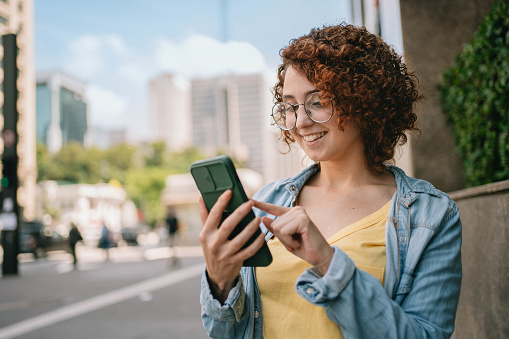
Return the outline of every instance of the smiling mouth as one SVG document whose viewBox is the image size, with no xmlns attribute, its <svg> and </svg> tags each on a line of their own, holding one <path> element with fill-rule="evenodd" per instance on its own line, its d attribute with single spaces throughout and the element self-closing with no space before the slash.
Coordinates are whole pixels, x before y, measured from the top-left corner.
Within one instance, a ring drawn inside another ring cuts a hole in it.
<svg viewBox="0 0 509 339">
<path fill-rule="evenodd" d="M 322 132 L 309 135 L 303 136 L 301 137 L 307 142 L 312 142 L 322 137 L 327 134 L 327 131 Z"/>
</svg>

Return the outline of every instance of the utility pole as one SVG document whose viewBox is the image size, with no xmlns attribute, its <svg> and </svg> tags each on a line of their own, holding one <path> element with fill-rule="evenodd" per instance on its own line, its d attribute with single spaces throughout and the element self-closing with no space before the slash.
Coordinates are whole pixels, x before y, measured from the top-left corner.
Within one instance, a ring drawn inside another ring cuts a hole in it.
<svg viewBox="0 0 509 339">
<path fill-rule="evenodd" d="M 2 232 L 1 243 L 4 251 L 3 256 L 2 272 L 4 276 L 14 274 L 18 274 L 18 265 L 17 256 L 19 252 L 19 239 L 20 217 L 19 208 L 17 200 L 18 180 L 18 164 L 19 160 L 17 150 L 18 138 L 17 127 L 18 119 L 17 102 L 18 98 L 17 81 L 18 77 L 17 58 L 18 53 L 17 38 L 15 34 L 7 34 L 2 36 L 2 40 L 4 53 L 3 60 L 3 69 L 4 73 L 3 84 L 3 92 L 4 96 L 3 109 L 4 124 L 2 134 L 4 146 L 2 157 L 2 176 L 1 183 L 2 189 L 0 203 L 0 220 L 2 224 Z"/>
<path fill-rule="evenodd" d="M 222 34 L 221 38 L 224 43 L 227 43 L 229 38 L 228 35 L 228 0 L 220 0 L 220 13 L 221 21 L 220 25 L 221 25 Z"/>
</svg>

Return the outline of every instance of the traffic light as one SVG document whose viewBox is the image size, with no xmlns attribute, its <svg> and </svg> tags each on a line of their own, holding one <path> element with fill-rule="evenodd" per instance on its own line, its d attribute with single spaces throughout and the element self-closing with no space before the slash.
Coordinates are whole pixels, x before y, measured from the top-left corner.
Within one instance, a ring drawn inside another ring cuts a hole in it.
<svg viewBox="0 0 509 339">
<path fill-rule="evenodd" d="M 3 162 L 2 177 L 1 181 L 2 191 L 6 191 L 17 190 L 18 185 L 17 168 L 18 163 L 17 159 L 3 159 L 2 162 Z"/>
</svg>

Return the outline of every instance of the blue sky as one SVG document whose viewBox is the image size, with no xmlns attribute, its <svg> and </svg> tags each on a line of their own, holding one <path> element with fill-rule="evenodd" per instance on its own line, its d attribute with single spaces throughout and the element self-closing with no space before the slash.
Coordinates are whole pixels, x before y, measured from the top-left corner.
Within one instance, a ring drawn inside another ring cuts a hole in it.
<svg viewBox="0 0 509 339">
<path fill-rule="evenodd" d="M 311 28 L 350 20 L 350 0 L 255 0 L 227 0 L 226 21 L 228 42 L 224 42 L 224 20 L 220 10 L 222 0 L 147 0 L 143 1 L 123 0 L 94 0 L 80 1 L 58 0 L 35 0 L 35 61 L 36 71 L 60 70 L 87 83 L 87 96 L 89 101 L 90 125 L 113 129 L 127 128 L 134 134 L 144 139 L 150 136 L 148 92 L 148 82 L 162 72 L 171 72 L 180 74 L 187 78 L 211 76 L 225 71 L 274 73 L 279 61 L 279 49 L 287 45 L 289 40 L 309 32 Z"/>
</svg>

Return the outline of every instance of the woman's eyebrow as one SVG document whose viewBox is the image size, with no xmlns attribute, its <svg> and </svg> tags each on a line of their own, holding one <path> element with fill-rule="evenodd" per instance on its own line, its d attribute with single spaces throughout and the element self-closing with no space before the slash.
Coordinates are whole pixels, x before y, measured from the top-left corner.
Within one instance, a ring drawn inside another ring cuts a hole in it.
<svg viewBox="0 0 509 339">
<path fill-rule="evenodd" d="M 292 94 L 283 94 L 283 100 L 290 99 L 295 99 L 295 96 Z M 311 94 L 314 93 L 319 92 L 319 90 L 318 89 L 315 89 L 308 91 L 304 93 L 304 97 L 306 97 Z"/>
</svg>

